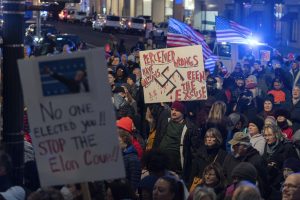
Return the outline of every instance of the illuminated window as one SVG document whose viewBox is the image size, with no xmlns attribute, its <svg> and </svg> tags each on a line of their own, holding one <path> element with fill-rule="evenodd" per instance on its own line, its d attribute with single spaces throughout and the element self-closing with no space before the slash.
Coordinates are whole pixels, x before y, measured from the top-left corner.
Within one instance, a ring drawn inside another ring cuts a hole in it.
<svg viewBox="0 0 300 200">
<path fill-rule="evenodd" d="M 165 18 L 168 19 L 168 18 L 173 16 L 173 0 L 165 0 Z"/>
<path fill-rule="evenodd" d="M 147 16 L 151 16 L 152 6 L 152 0 L 143 0 L 143 15 Z"/>
</svg>

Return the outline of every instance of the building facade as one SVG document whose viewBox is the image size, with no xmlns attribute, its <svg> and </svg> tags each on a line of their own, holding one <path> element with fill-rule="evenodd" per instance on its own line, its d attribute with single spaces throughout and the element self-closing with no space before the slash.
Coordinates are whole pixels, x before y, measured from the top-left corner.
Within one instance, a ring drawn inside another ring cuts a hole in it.
<svg viewBox="0 0 300 200">
<path fill-rule="evenodd" d="M 88 13 L 96 12 L 102 14 L 109 14 L 121 16 L 140 16 L 138 15 L 150 16 L 155 23 L 166 21 L 170 16 L 192 25 L 195 29 L 213 31 L 215 28 L 215 16 L 219 15 L 237 22 L 251 29 L 260 40 L 271 44 L 275 47 L 282 46 L 295 48 L 300 46 L 300 14 L 300 0 L 214 0 L 82 0 L 81 4 L 88 1 Z"/>
</svg>

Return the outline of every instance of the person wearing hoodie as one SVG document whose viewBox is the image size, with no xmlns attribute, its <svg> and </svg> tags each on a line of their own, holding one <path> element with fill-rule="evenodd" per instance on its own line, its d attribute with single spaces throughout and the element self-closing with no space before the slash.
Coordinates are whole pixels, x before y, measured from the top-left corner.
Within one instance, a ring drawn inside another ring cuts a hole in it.
<svg viewBox="0 0 300 200">
<path fill-rule="evenodd" d="M 262 129 L 264 125 L 264 120 L 256 116 L 249 120 L 248 131 L 248 133 L 250 137 L 250 142 L 253 148 L 255 148 L 259 153 L 261 156 L 264 152 L 265 144 L 266 142 L 262 134 L 261 133 Z"/>
<path fill-rule="evenodd" d="M 212 163 L 217 163 L 221 166 L 223 165 L 226 155 L 227 157 L 227 152 L 221 148 L 223 141 L 222 136 L 219 130 L 215 128 L 211 128 L 206 131 L 206 133 L 204 139 L 204 145 L 201 146 L 198 150 L 195 158 L 192 162 L 192 165 L 191 174 L 188 186 L 191 184 L 195 177 L 201 177 L 203 174 L 203 172 L 206 167 L 207 166 Z"/>
<path fill-rule="evenodd" d="M 134 191 L 137 189 L 140 181 L 141 173 L 141 163 L 138 157 L 138 154 L 132 143 L 132 139 L 131 135 L 123 131 L 119 132 L 119 141 L 120 147 L 122 151 L 125 168 L 126 179 L 129 181 Z"/>
</svg>

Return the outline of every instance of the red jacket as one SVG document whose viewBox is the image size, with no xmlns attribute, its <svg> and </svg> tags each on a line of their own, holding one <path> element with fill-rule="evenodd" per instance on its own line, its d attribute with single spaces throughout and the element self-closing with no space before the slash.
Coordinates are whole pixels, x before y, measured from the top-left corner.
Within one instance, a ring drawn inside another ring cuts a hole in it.
<svg viewBox="0 0 300 200">
<path fill-rule="evenodd" d="M 132 143 L 138 154 L 138 158 L 141 159 L 143 154 L 143 148 L 142 147 L 136 138 L 133 138 Z"/>
<path fill-rule="evenodd" d="M 281 130 L 283 135 L 287 138 L 287 139 L 292 140 L 293 133 L 293 129 L 291 127 L 287 127 L 289 128 L 283 129 Z"/>
</svg>

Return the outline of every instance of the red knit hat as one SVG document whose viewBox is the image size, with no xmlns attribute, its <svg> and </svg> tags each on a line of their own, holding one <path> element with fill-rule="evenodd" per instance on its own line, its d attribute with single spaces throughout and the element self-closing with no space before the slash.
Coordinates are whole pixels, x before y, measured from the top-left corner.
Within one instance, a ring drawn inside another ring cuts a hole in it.
<svg viewBox="0 0 300 200">
<path fill-rule="evenodd" d="M 182 102 L 176 101 L 172 103 L 171 109 L 175 109 L 177 111 L 182 112 L 180 113 L 184 114 L 186 113 L 186 109 L 184 104 Z"/>
<path fill-rule="evenodd" d="M 116 124 L 118 128 L 124 129 L 125 130 L 131 133 L 132 133 L 133 129 L 133 122 L 131 118 L 127 117 L 123 117 L 119 120 L 118 120 Z"/>
</svg>

